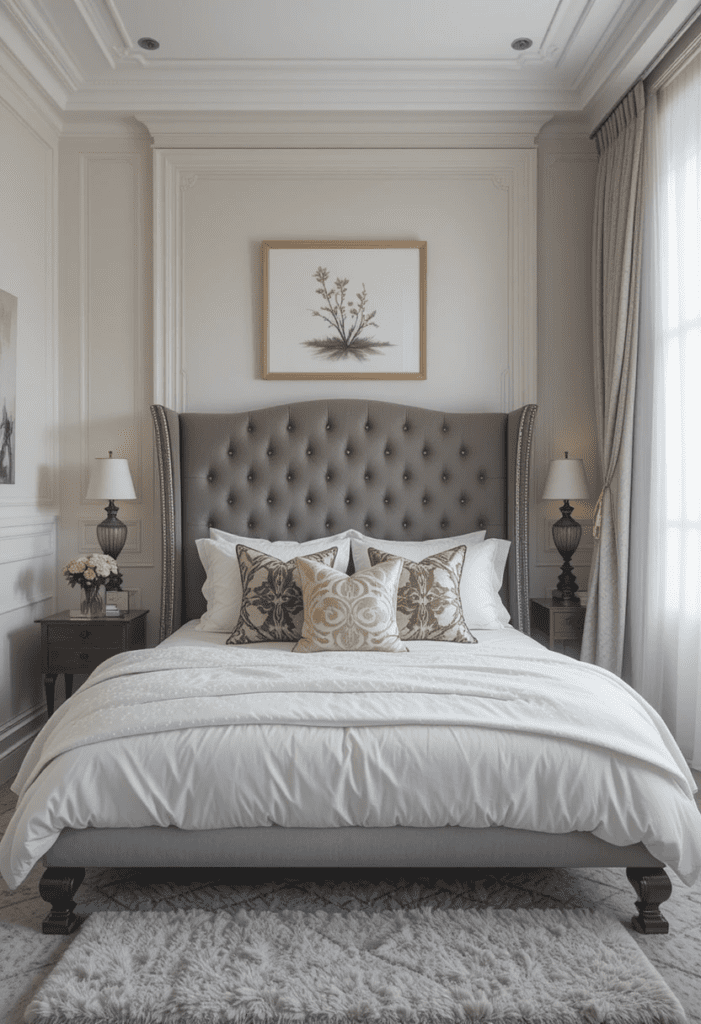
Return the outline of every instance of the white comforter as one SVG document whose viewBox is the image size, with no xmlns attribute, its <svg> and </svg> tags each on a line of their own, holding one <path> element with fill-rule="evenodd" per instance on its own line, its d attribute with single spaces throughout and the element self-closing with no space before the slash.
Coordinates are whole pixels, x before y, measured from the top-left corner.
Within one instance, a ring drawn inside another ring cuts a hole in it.
<svg viewBox="0 0 701 1024">
<path fill-rule="evenodd" d="M 701 874 L 701 818 L 693 800 L 695 785 L 682 756 L 664 723 L 645 701 L 612 674 L 547 651 L 523 637 L 524 644 L 412 644 L 409 654 L 361 653 L 291 654 L 291 645 L 232 647 L 168 646 L 116 656 L 98 668 L 73 698 L 58 710 L 33 743 L 13 787 L 21 799 L 0 848 L 0 869 L 10 887 L 18 886 L 64 828 L 171 825 L 187 829 L 263 826 L 503 826 L 555 833 L 586 830 L 618 846 L 641 842 L 691 885 Z"/>
</svg>

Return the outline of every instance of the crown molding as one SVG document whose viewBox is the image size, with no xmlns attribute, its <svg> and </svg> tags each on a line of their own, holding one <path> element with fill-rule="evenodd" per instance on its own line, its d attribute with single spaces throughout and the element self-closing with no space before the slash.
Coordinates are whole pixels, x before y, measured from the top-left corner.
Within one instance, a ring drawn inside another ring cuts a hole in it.
<svg viewBox="0 0 701 1024">
<path fill-rule="evenodd" d="M 62 126 L 62 121 L 56 106 L 16 60 L 12 52 L 7 49 L 0 34 L 0 85 L 11 99 L 11 103 L 16 112 L 44 139 L 57 138 Z"/>
<path fill-rule="evenodd" d="M 135 117 L 117 114 L 91 112 L 86 114 L 67 113 L 63 114 L 61 139 L 104 138 L 111 138 L 131 141 L 136 140 L 151 142 L 151 137 L 147 129 L 142 122 Z"/>
<path fill-rule="evenodd" d="M 83 75 L 62 43 L 44 15 L 31 0 L 3 0 L 3 13 L 12 18 L 20 30 L 25 47 L 27 42 L 36 50 L 44 69 L 50 73 L 65 91 L 72 92 L 80 88 L 83 83 Z"/>
<path fill-rule="evenodd" d="M 320 111 L 305 111 L 286 116 L 274 111 L 248 112 L 239 111 L 226 114 L 184 114 L 180 112 L 140 112 L 135 117 L 147 127 L 157 149 L 220 148 L 374 148 L 390 149 L 431 147 L 437 148 L 532 148 L 544 124 L 551 116 L 548 111 L 516 115 L 510 112 L 455 112 L 421 113 L 405 111 L 340 111 L 334 114 Z"/>
</svg>

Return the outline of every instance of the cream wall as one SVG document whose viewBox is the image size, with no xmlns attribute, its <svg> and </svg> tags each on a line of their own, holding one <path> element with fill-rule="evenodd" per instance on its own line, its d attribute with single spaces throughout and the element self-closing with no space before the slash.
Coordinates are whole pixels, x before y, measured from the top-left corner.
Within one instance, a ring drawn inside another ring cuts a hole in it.
<svg viewBox="0 0 701 1024">
<path fill-rule="evenodd" d="M 27 84 L 26 91 L 4 65 L 0 67 L 0 288 L 17 297 L 17 375 L 15 441 L 15 483 L 0 485 L 0 782 L 14 775 L 29 740 L 45 719 L 36 617 L 54 610 L 56 531 L 58 504 L 57 369 L 56 276 L 58 131 Z"/>
<path fill-rule="evenodd" d="M 136 606 L 151 609 L 147 625 L 149 642 L 156 642 L 160 591 L 155 569 L 154 506 L 157 499 L 149 405 L 152 400 L 151 293 L 151 145 L 143 129 L 128 134 L 100 135 L 85 129 L 78 135 L 74 129 L 63 134 L 60 146 L 61 320 L 60 415 L 61 457 L 61 527 L 58 546 L 60 566 L 77 555 L 100 550 L 94 528 L 105 518 L 105 501 L 85 501 L 92 460 L 109 454 L 128 459 L 138 500 L 117 502 L 120 519 L 128 525 L 127 542 L 118 559 L 126 588 L 136 591 Z M 80 593 L 59 580 L 57 600 L 62 608 L 78 607 Z"/>
</svg>

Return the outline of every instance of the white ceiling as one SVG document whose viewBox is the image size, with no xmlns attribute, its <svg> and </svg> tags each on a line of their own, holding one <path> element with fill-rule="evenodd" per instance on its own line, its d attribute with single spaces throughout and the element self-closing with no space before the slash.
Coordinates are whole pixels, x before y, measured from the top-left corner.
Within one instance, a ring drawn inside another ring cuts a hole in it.
<svg viewBox="0 0 701 1024">
<path fill-rule="evenodd" d="M 16 57 L 58 109 L 65 112 L 259 111 L 464 111 L 582 113 L 592 121 L 602 117 L 699 5 L 697 0 L 0 0 L 0 46 Z M 533 47 L 520 53 L 511 48 L 512 39 L 525 36 L 533 39 Z M 158 39 L 161 48 L 148 52 L 136 44 L 143 35 Z"/>
</svg>

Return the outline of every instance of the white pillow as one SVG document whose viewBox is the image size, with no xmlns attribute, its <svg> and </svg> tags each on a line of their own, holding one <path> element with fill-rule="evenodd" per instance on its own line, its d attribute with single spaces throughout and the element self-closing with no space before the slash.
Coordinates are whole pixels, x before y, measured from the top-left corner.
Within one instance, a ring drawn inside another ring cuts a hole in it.
<svg viewBox="0 0 701 1024">
<path fill-rule="evenodd" d="M 466 546 L 466 554 L 460 582 L 460 594 L 464 619 L 468 629 L 503 629 L 510 623 L 510 616 L 499 594 L 511 541 L 496 539 L 484 540 L 472 533 L 462 538 L 444 538 L 419 543 L 426 546 L 424 557 L 449 549 L 458 541 Z M 370 547 L 416 561 L 416 543 L 371 540 L 365 536 L 361 541 L 354 538 L 351 543 L 354 563 L 356 569 L 370 565 L 366 550 Z"/>
<path fill-rule="evenodd" d="M 353 532 L 351 546 L 355 571 L 359 571 L 372 567 L 368 554 L 368 549 L 373 548 L 417 562 L 425 558 L 462 545 L 468 546 L 483 542 L 487 532 L 483 530 L 459 536 L 444 538 L 438 538 L 421 541 L 399 541 L 379 540 Z"/>
<path fill-rule="evenodd" d="M 206 574 L 206 579 L 202 589 L 208 607 L 195 629 L 211 632 L 232 632 L 238 622 L 241 606 L 242 588 L 240 571 L 236 549 L 238 543 L 286 562 L 295 558 L 337 547 L 338 551 L 333 564 L 334 568 L 346 573 L 349 561 L 351 537 L 361 535 L 351 530 L 340 534 L 302 543 L 282 541 L 271 542 L 264 539 L 239 536 L 212 529 L 210 539 L 202 538 L 196 541 L 197 550 Z"/>
</svg>

